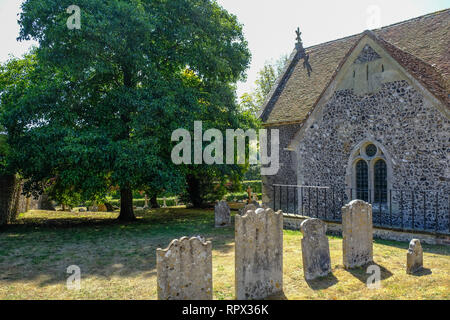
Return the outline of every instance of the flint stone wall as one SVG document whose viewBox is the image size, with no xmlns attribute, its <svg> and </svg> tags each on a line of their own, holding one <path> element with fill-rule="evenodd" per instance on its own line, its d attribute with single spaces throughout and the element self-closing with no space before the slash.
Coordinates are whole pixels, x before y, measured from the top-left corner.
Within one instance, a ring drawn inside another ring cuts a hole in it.
<svg viewBox="0 0 450 320">
<path fill-rule="evenodd" d="M 255 211 L 248 211 L 244 216 L 236 216 L 235 221 L 235 241 L 236 245 L 235 254 L 235 277 L 236 299 L 243 300 L 262 299 L 271 295 L 281 292 L 283 288 L 283 213 L 280 211 L 276 213 L 271 209 L 266 209 L 260 208 Z"/>
<path fill-rule="evenodd" d="M 342 222 L 343 244 L 343 263 L 346 268 L 353 268 L 362 266 L 373 261 L 373 236 L 372 213 L 372 206 L 369 204 L 361 200 L 354 200 L 342 208 Z"/>
<path fill-rule="evenodd" d="M 204 240 L 198 237 L 184 238 L 172 240 L 167 249 L 157 249 L 157 291 L 159 300 L 212 300 L 212 243 Z"/>
<path fill-rule="evenodd" d="M 399 191 L 393 193 L 393 210 L 391 218 L 386 212 L 378 217 L 383 224 L 391 223 L 397 227 L 433 230 L 449 232 L 449 208 L 450 180 L 448 166 L 448 142 L 450 138 L 450 120 L 439 109 L 411 84 L 404 80 L 384 83 L 378 92 L 359 95 L 351 89 L 337 90 L 323 106 L 321 113 L 316 116 L 313 125 L 304 128 L 305 132 L 299 143 L 299 147 L 293 152 L 286 149 L 301 125 L 287 125 L 269 128 L 280 129 L 280 170 L 277 175 L 263 177 L 263 203 L 273 208 L 274 202 L 273 184 L 315 186 L 327 186 L 339 193 L 350 187 L 347 167 L 353 148 L 363 141 L 371 140 L 384 147 L 391 158 L 388 164 L 392 169 L 392 175 L 389 180 L 389 188 L 395 190 L 440 190 L 440 192 L 428 193 L 425 200 L 421 192 L 415 192 L 415 220 L 412 219 L 412 192 L 405 192 L 402 199 Z M 281 209 L 285 212 L 294 213 L 294 202 L 286 203 L 287 196 L 285 190 L 282 199 L 276 189 L 275 204 L 281 203 Z M 336 218 L 340 218 L 340 205 L 335 210 Z M 289 191 L 289 199 L 294 199 L 294 189 Z M 435 198 L 439 199 L 437 207 Z M 301 207 L 299 202 L 296 207 Z M 340 203 L 340 199 L 335 200 Z"/>
<path fill-rule="evenodd" d="M 329 243 L 326 233 L 327 227 L 325 223 L 318 219 L 307 219 L 301 225 L 301 231 L 303 234 L 303 239 L 301 240 L 303 265 L 304 275 L 307 280 L 311 280 L 328 275 L 331 271 L 331 265 Z"/>
</svg>

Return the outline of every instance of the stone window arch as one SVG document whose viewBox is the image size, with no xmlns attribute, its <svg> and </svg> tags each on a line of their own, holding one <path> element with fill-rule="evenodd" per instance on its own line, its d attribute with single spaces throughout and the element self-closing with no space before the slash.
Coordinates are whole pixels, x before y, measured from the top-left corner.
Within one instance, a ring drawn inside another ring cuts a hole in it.
<svg viewBox="0 0 450 320">
<path fill-rule="evenodd" d="M 389 191 L 392 187 L 391 179 L 392 175 L 392 167 L 390 157 L 383 146 L 377 142 L 371 140 L 367 140 L 360 143 L 353 149 L 347 167 L 347 180 L 348 196 L 352 199 L 358 199 L 370 202 L 375 205 L 388 203 L 388 195 Z"/>
</svg>

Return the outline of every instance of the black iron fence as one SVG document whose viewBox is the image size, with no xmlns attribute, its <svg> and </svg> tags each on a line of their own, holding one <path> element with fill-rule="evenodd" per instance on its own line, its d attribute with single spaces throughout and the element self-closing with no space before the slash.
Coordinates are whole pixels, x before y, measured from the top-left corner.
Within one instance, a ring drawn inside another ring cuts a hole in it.
<svg viewBox="0 0 450 320">
<path fill-rule="evenodd" d="M 328 187 L 281 185 L 273 185 L 273 204 L 274 210 L 281 210 L 285 213 L 321 219 L 325 221 L 336 222 L 342 222 L 341 208 L 352 200 L 360 199 L 372 204 L 373 220 L 374 226 L 390 229 L 406 231 L 418 231 L 446 235 L 450 235 L 450 202 L 449 192 L 444 190 L 432 190 L 422 191 L 389 189 L 391 190 L 366 190 L 346 188 L 338 189 Z"/>
</svg>

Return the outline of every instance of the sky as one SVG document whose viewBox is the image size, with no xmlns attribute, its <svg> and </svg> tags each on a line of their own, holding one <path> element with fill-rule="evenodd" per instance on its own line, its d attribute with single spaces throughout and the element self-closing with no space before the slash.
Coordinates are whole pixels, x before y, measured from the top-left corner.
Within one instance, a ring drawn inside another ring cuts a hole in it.
<svg viewBox="0 0 450 320">
<path fill-rule="evenodd" d="M 324 42 L 363 32 L 365 30 L 388 25 L 450 7 L 450 0 L 303 0 L 216 0 L 219 4 L 231 13 L 237 16 L 239 22 L 243 24 L 244 34 L 248 42 L 252 57 L 251 65 L 247 72 L 247 80 L 238 84 L 238 96 L 253 90 L 258 71 L 262 69 L 266 62 L 273 62 L 285 54 L 290 54 L 294 48 L 295 42 L 295 31 L 298 26 L 301 30 L 304 48 Z M 19 27 L 17 23 L 21 0 L 0 0 L 0 62 L 6 61 L 9 55 L 20 56 L 26 52 L 34 41 L 18 42 Z"/>
</svg>

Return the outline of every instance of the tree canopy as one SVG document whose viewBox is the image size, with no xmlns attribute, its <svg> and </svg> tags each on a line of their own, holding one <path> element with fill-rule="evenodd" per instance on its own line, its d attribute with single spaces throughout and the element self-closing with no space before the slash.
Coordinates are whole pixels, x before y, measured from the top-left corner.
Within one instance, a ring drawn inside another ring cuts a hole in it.
<svg viewBox="0 0 450 320">
<path fill-rule="evenodd" d="M 8 134 L 8 143 L 12 150 L 9 160 L 10 166 L 27 179 L 25 191 L 41 190 L 50 183 L 54 191 L 63 195 L 68 192 L 80 193 L 86 199 L 105 193 L 112 186 L 119 186 L 121 194 L 121 210 L 119 219 L 133 220 L 132 189 L 178 190 L 183 185 L 185 170 L 171 163 L 170 154 L 171 147 L 170 138 L 173 130 L 193 126 L 194 120 L 227 119 L 227 124 L 238 125 L 240 120 L 235 103 L 233 83 L 243 78 L 251 57 L 238 20 L 213 1 L 203 0 L 80 0 L 76 3 L 81 9 L 81 29 L 68 30 L 66 22 L 69 16 L 65 10 L 73 3 L 69 0 L 26 0 L 22 5 L 20 39 L 35 39 L 39 43 L 22 89 L 18 86 L 1 86 L 2 122 Z"/>
</svg>

